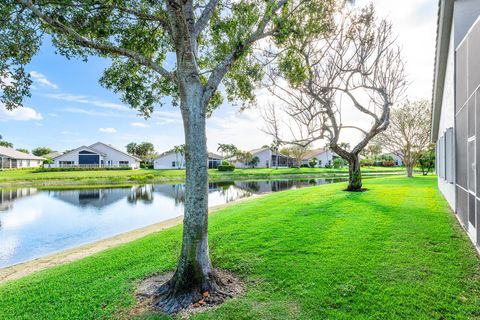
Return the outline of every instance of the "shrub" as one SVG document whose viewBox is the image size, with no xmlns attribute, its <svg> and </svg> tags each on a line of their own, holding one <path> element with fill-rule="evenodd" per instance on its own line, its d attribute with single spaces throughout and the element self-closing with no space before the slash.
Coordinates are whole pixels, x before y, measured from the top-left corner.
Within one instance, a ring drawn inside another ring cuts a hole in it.
<svg viewBox="0 0 480 320">
<path fill-rule="evenodd" d="M 311 166 L 308 164 L 302 164 L 301 167 L 304 168 L 308 168 Z"/>
<path fill-rule="evenodd" d="M 47 172 L 54 172 L 75 171 L 101 171 L 108 170 L 106 171 L 113 170 L 132 170 L 132 168 L 130 167 L 105 167 L 91 168 L 73 167 L 69 167 L 51 168 L 45 167 L 43 168 L 38 168 L 33 171 L 34 173 Z"/>
<path fill-rule="evenodd" d="M 374 161 L 370 159 L 364 159 L 360 161 L 361 166 L 372 166 L 374 165 Z"/>
<path fill-rule="evenodd" d="M 380 160 L 376 160 L 373 165 L 376 166 L 383 166 L 383 161 Z"/>
<path fill-rule="evenodd" d="M 230 165 L 225 165 L 221 164 L 223 165 L 218 166 L 218 171 L 233 171 L 235 170 L 235 166 L 228 164 Z"/>
<path fill-rule="evenodd" d="M 343 168 L 345 166 L 346 162 L 341 158 L 335 158 L 333 161 L 333 167 L 336 169 Z"/>
<path fill-rule="evenodd" d="M 221 163 L 221 165 L 228 166 L 232 165 L 231 164 L 229 161 L 223 160 Z"/>
<path fill-rule="evenodd" d="M 395 164 L 396 163 L 392 160 L 384 160 L 382 164 L 385 167 L 393 167 Z"/>
<path fill-rule="evenodd" d="M 332 168 L 332 165 L 331 164 L 327 164 L 323 167 L 328 169 Z"/>
</svg>

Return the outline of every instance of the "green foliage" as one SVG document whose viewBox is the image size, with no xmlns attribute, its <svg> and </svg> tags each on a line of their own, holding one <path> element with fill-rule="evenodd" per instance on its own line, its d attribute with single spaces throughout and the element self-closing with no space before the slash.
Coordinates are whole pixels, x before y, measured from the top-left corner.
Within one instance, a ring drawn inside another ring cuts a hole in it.
<svg viewBox="0 0 480 320">
<path fill-rule="evenodd" d="M 22 148 L 17 148 L 16 151 L 17 151 L 29 154 L 30 153 L 28 149 Z"/>
<path fill-rule="evenodd" d="M 39 147 L 32 150 L 32 154 L 37 156 L 41 157 L 47 154 L 52 152 L 52 149 L 51 149 L 47 147 Z"/>
<path fill-rule="evenodd" d="M 332 166 L 333 164 L 333 168 L 337 169 L 345 167 L 347 164 L 347 162 L 343 159 L 338 157 L 338 158 L 333 159 Z"/>
<path fill-rule="evenodd" d="M 421 155 L 418 161 L 418 164 L 420 167 L 423 175 L 427 175 L 434 169 L 435 165 L 435 158 L 436 160 L 435 152 L 433 148 L 430 148 L 430 149 L 423 153 Z"/>
<path fill-rule="evenodd" d="M 230 171 L 230 172 L 235 170 L 235 166 L 233 165 L 225 165 L 221 164 L 223 165 L 219 165 L 217 169 L 219 170 L 217 171 Z"/>
<path fill-rule="evenodd" d="M 144 142 L 140 143 L 130 142 L 126 147 L 127 153 L 128 153 L 141 159 L 144 161 L 150 160 L 156 156 L 155 151 L 154 145 L 153 144 L 149 142 Z"/>
<path fill-rule="evenodd" d="M 0 146 L 3 146 L 9 148 L 13 148 L 13 143 L 7 142 L 9 141 L 0 140 Z"/>
<path fill-rule="evenodd" d="M 255 168 L 258 164 L 260 162 L 260 158 L 257 156 L 253 156 L 251 160 L 247 164 L 253 168 Z"/>
<path fill-rule="evenodd" d="M 315 156 L 314 158 L 310 159 L 308 165 L 313 168 L 317 166 L 318 162 L 318 160 Z"/>
</svg>

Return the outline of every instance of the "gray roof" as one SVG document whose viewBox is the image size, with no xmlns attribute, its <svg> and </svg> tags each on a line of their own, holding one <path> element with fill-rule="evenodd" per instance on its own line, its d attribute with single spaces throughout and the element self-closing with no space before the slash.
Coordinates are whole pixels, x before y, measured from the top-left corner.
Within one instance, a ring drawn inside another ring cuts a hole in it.
<svg viewBox="0 0 480 320">
<path fill-rule="evenodd" d="M 45 160 L 45 158 L 36 156 L 31 154 L 24 153 L 11 148 L 3 147 L 5 146 L 0 146 L 0 156 L 1 156 L 13 159 L 22 160 Z"/>
</svg>

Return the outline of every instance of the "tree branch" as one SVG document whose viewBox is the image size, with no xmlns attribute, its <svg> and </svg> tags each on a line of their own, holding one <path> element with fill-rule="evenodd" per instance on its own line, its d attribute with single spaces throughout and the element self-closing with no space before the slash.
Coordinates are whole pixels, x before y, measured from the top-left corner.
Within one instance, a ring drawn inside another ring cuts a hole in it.
<svg viewBox="0 0 480 320">
<path fill-rule="evenodd" d="M 164 77 L 173 81 L 175 77 L 173 73 L 170 72 L 146 57 L 134 51 L 125 48 L 119 47 L 109 43 L 103 43 L 86 38 L 73 29 L 45 14 L 36 7 L 33 4 L 31 0 L 16 0 L 18 3 L 27 8 L 36 16 L 55 29 L 60 33 L 72 37 L 77 44 L 84 47 L 97 50 L 104 53 L 107 52 L 114 55 L 124 56 L 133 60 L 139 64 L 147 67 L 157 72 Z"/>
</svg>

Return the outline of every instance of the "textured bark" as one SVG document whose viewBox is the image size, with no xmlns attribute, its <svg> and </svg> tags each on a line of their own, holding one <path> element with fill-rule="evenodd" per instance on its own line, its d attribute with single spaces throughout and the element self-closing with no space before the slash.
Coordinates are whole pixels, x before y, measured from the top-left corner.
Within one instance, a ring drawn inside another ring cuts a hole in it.
<svg viewBox="0 0 480 320">
<path fill-rule="evenodd" d="M 180 257 L 176 271 L 172 279 L 163 285 L 159 292 L 160 297 L 155 305 L 165 313 L 174 313 L 200 300 L 204 292 L 215 292 L 219 290 L 219 281 L 216 276 L 209 257 L 208 234 L 208 171 L 207 164 L 208 158 L 206 142 L 206 116 L 205 109 L 202 103 L 202 87 L 199 81 L 195 77 L 189 80 L 187 75 L 186 80 L 182 85 L 184 94 L 181 105 L 186 143 L 186 177 L 185 202 L 182 245 Z"/>
<path fill-rule="evenodd" d="M 349 191 L 361 191 L 362 189 L 362 185 L 361 168 L 359 158 L 357 154 L 351 154 L 351 156 L 348 161 L 349 163 L 349 181 L 348 186 L 346 190 Z"/>
<path fill-rule="evenodd" d="M 407 175 L 407 177 L 413 177 L 413 165 L 406 165 Z"/>
</svg>

